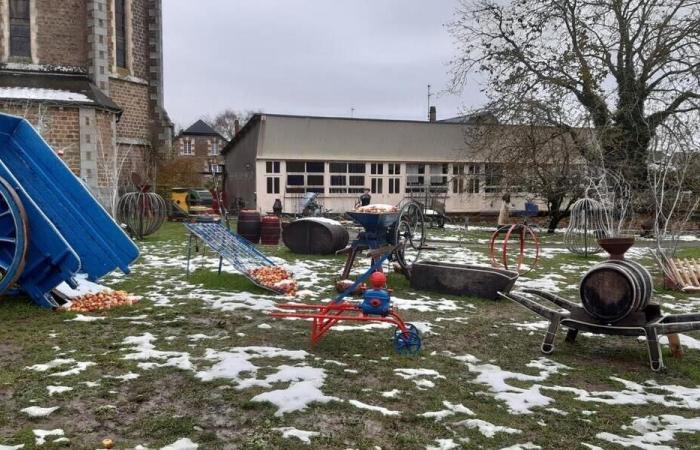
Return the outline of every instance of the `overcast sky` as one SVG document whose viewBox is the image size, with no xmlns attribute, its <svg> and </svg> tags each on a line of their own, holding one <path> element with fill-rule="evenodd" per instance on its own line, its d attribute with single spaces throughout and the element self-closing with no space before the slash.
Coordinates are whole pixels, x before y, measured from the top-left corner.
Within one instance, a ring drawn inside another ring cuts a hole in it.
<svg viewBox="0 0 700 450">
<path fill-rule="evenodd" d="M 164 52 L 166 108 L 175 124 L 185 126 L 204 115 L 212 115 L 227 108 L 289 114 L 310 115 L 350 116 L 353 107 L 355 117 L 390 118 L 424 120 L 427 116 L 427 84 L 431 84 L 439 119 L 458 115 L 464 108 L 484 102 L 475 82 L 460 97 L 444 93 L 448 83 L 448 63 L 454 55 L 454 45 L 444 25 L 451 20 L 457 0 L 198 0 L 164 0 Z"/>
</svg>

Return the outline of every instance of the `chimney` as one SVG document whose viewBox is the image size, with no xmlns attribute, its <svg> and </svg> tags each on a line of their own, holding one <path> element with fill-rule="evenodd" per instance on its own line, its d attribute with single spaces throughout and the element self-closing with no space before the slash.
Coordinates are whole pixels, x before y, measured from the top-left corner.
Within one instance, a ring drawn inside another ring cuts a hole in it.
<svg viewBox="0 0 700 450">
<path fill-rule="evenodd" d="M 436 122 L 436 107 L 434 106 L 430 106 L 429 111 L 429 122 Z"/>
<path fill-rule="evenodd" d="M 234 136 L 238 135 L 240 130 L 240 123 L 238 119 L 235 119 L 234 122 Z"/>
</svg>

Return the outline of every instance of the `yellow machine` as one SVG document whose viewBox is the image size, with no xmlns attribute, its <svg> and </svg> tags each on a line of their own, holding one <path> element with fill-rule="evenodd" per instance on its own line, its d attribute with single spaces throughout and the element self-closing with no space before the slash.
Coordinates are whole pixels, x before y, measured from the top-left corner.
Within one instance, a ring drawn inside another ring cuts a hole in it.
<svg viewBox="0 0 700 450">
<path fill-rule="evenodd" d="M 171 212 L 170 216 L 171 220 L 175 219 L 186 219 L 194 215 L 213 214 L 212 204 L 213 198 L 210 192 L 206 189 L 190 188 L 172 188 L 171 193 Z"/>
</svg>

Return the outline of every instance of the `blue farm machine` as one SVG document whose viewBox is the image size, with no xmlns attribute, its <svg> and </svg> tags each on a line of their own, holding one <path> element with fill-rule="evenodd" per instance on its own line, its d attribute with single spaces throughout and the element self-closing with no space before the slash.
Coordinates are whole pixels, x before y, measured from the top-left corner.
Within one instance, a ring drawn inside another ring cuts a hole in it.
<svg viewBox="0 0 700 450">
<path fill-rule="evenodd" d="M 0 113 L 0 220 L 0 294 L 15 288 L 39 305 L 48 308 L 59 306 L 51 291 L 64 281 L 73 288 L 77 287 L 76 277 L 78 273 L 86 274 L 88 279 L 94 281 L 118 268 L 128 274 L 129 266 L 140 254 L 137 247 L 93 196 L 85 185 L 67 166 L 25 119 Z"/>
</svg>

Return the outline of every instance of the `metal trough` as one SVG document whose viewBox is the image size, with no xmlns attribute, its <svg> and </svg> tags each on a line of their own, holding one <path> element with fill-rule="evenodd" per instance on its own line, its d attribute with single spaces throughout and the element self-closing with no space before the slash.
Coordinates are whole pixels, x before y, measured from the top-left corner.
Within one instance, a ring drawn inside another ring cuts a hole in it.
<svg viewBox="0 0 700 450">
<path fill-rule="evenodd" d="M 463 295 L 495 300 L 499 298 L 499 292 L 506 293 L 510 292 L 518 277 L 518 272 L 484 266 L 464 265 L 431 261 L 421 261 L 413 264 L 411 280 L 411 288 L 426 290 L 453 295 Z"/>
</svg>

